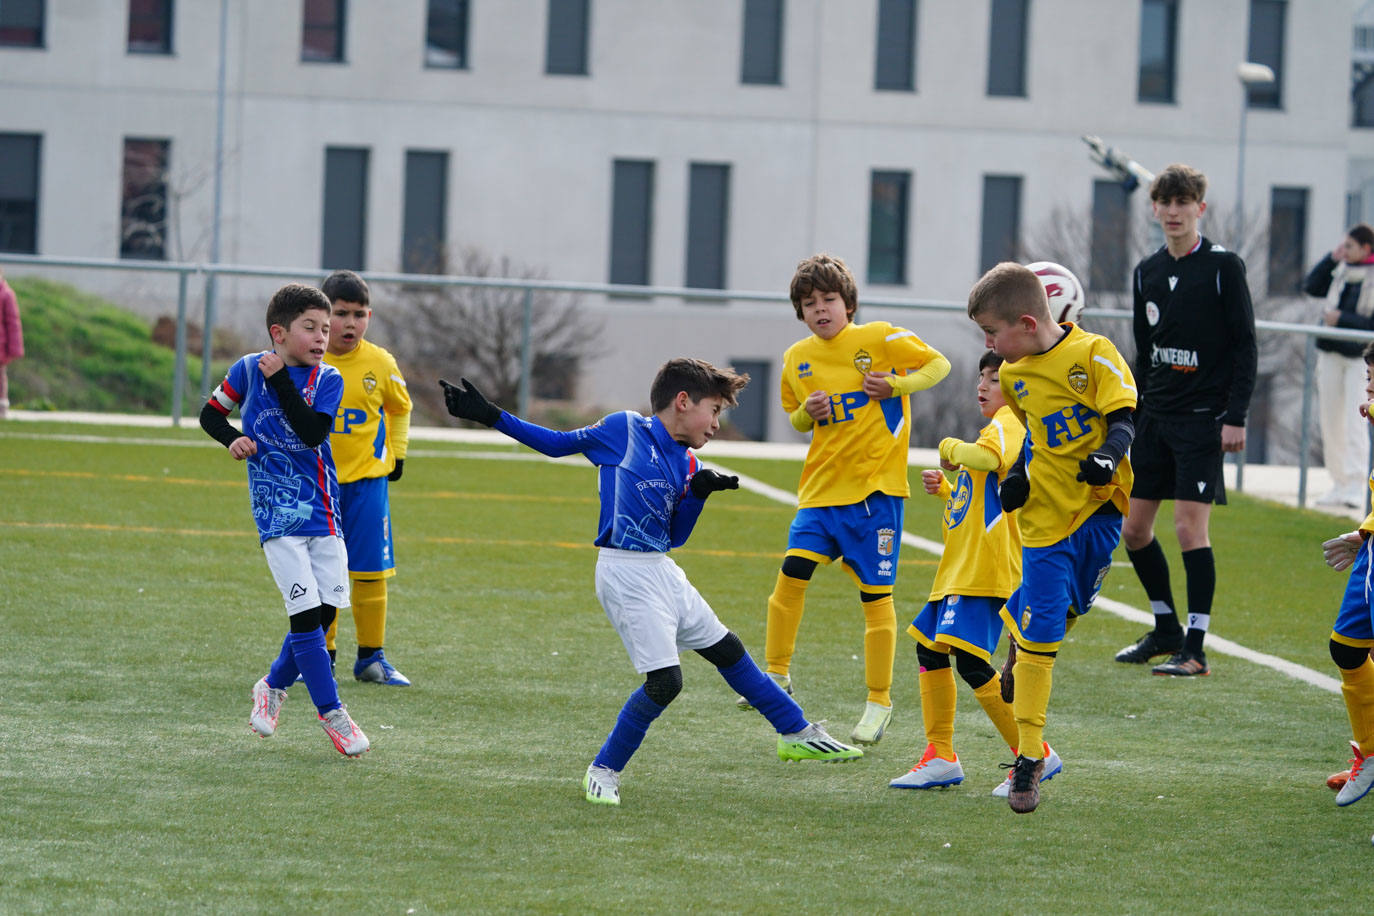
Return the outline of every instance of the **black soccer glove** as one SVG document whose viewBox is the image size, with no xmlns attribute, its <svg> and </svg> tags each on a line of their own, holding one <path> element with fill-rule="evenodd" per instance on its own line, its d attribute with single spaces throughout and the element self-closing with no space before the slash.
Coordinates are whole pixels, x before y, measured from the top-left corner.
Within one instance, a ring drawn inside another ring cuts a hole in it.
<svg viewBox="0 0 1374 916">
<path fill-rule="evenodd" d="M 704 468 L 695 473 L 690 482 L 690 488 L 693 495 L 703 500 L 712 492 L 729 489 L 739 489 L 739 477 L 732 475 L 725 475 L 710 469 Z"/>
<path fill-rule="evenodd" d="M 404 459 L 396 459 L 395 467 L 387 476 L 388 481 L 392 482 L 399 481 L 402 476 Z"/>
<path fill-rule="evenodd" d="M 1029 478 L 1022 474 L 1008 474 L 1002 481 L 998 491 L 1001 508 L 1005 512 L 1015 511 L 1023 506 L 1027 500 L 1030 490 Z"/>
<path fill-rule="evenodd" d="M 1117 461 L 1112 455 L 1104 451 L 1095 451 L 1079 462 L 1080 470 L 1076 477 L 1078 481 L 1086 483 L 1094 487 L 1106 486 L 1111 481 L 1116 469 Z"/>
<path fill-rule="evenodd" d="M 454 417 L 475 421 L 491 427 L 499 420 L 502 412 L 500 408 L 493 404 L 466 378 L 460 378 L 461 388 L 453 385 L 442 379 L 438 380 L 444 391 L 447 410 Z"/>
</svg>

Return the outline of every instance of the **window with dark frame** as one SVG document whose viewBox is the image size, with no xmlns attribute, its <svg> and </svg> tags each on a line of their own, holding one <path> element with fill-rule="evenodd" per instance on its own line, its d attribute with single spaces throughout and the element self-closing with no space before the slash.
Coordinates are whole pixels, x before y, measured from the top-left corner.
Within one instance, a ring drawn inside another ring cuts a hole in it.
<svg viewBox="0 0 1374 916">
<path fill-rule="evenodd" d="M 545 73 L 552 75 L 588 75 L 588 47 L 590 0 L 548 0 L 548 13 Z"/>
<path fill-rule="evenodd" d="M 445 265 L 448 152 L 407 150 L 405 160 L 402 258 L 402 270 L 407 273 L 442 273 Z"/>
<path fill-rule="evenodd" d="M 367 148 L 327 147 L 325 151 L 324 188 L 322 228 L 321 268 L 328 270 L 345 269 L 361 271 L 366 269 L 366 251 L 368 176 L 370 152 Z"/>
<path fill-rule="evenodd" d="M 1270 66 L 1275 76 L 1274 82 L 1266 84 L 1248 84 L 1246 88 L 1249 108 L 1282 108 L 1282 94 L 1286 11 L 1287 7 L 1286 0 L 1250 0 L 1250 18 L 1247 61 Z"/>
<path fill-rule="evenodd" d="M 614 160 L 611 217 L 611 245 L 609 271 L 609 283 L 629 285 L 649 285 L 651 274 L 651 251 L 655 162 L 650 160 Z"/>
<path fill-rule="evenodd" d="M 1128 259 L 1131 195 L 1119 181 L 1107 179 L 1094 180 L 1091 225 L 1090 260 L 1088 283 L 1090 289 L 1100 292 L 1120 292 L 1128 289 L 1131 266 Z"/>
<path fill-rule="evenodd" d="M 875 90 L 915 91 L 916 35 L 917 0 L 879 0 L 875 49 Z"/>
<path fill-rule="evenodd" d="M 1174 103 L 1175 97 L 1178 0 L 1143 0 L 1141 7 L 1137 99 L 1141 102 Z"/>
<path fill-rule="evenodd" d="M 13 47 L 44 48 L 45 0 L 5 0 L 0 5 L 0 47 Z"/>
<path fill-rule="evenodd" d="M 985 272 L 1000 262 L 1018 259 L 1020 246 L 1020 213 L 1022 176 L 1000 175 L 984 175 L 983 185 L 980 258 L 980 271 Z"/>
<path fill-rule="evenodd" d="M 128 53 L 169 55 L 173 49 L 173 0 L 129 0 L 129 10 L 126 48 Z"/>
<path fill-rule="evenodd" d="M 690 163 L 689 184 L 685 286 L 700 289 L 726 289 L 730 166 L 726 164 Z"/>
<path fill-rule="evenodd" d="M 989 49 L 987 79 L 987 96 L 1026 97 L 1027 33 L 1029 9 L 1029 0 L 992 0 L 989 27 Z"/>
<path fill-rule="evenodd" d="M 0 251 L 29 254 L 37 254 L 37 223 L 38 217 L 41 134 L 0 133 Z"/>
<path fill-rule="evenodd" d="M 168 194 L 170 141 L 165 139 L 125 138 L 123 145 L 120 258 L 166 261 L 168 244 Z"/>
<path fill-rule="evenodd" d="M 871 175 L 867 282 L 871 284 L 906 285 L 909 198 L 912 173 L 905 171 L 890 171 L 874 170 Z"/>
<path fill-rule="evenodd" d="M 1352 127 L 1361 128 L 1374 127 L 1374 67 L 1359 64 L 1353 66 L 1351 99 L 1352 105 Z"/>
<path fill-rule="evenodd" d="M 468 69 L 468 0 L 427 0 L 425 52 L 425 67 L 440 69 Z"/>
<path fill-rule="evenodd" d="M 1271 192 L 1268 267 L 1268 293 L 1272 296 L 1293 296 L 1299 293 L 1305 272 L 1304 259 L 1308 213 L 1308 188 L 1272 187 Z"/>
<path fill-rule="evenodd" d="M 320 62 L 335 63 L 344 61 L 345 43 L 345 0 L 303 0 L 301 62 Z"/>
<path fill-rule="evenodd" d="M 743 7 L 741 65 L 740 83 L 750 85 L 780 85 L 784 5 L 783 0 L 744 0 Z"/>
</svg>

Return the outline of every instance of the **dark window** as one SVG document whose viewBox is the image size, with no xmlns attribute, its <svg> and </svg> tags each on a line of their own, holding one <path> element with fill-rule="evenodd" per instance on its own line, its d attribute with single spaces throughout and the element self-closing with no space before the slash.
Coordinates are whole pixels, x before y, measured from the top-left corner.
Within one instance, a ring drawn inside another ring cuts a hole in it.
<svg viewBox="0 0 1374 916">
<path fill-rule="evenodd" d="M 445 262 L 448 153 L 443 152 L 406 151 L 402 256 L 403 271 L 410 273 L 441 273 Z"/>
<path fill-rule="evenodd" d="M 1138 84 L 1138 100 L 1142 102 L 1156 102 L 1171 103 L 1175 101 L 1175 86 L 1178 0 L 1143 0 L 1141 8 Z"/>
<path fill-rule="evenodd" d="M 0 251 L 33 254 L 37 253 L 37 222 L 41 136 L 36 134 L 18 134 L 0 133 Z"/>
<path fill-rule="evenodd" d="M 546 48 L 546 73 L 557 75 L 586 75 L 588 71 L 588 41 L 590 0 L 549 0 Z"/>
<path fill-rule="evenodd" d="M 1022 97 L 1026 95 L 1026 67 L 1028 14 L 1029 0 L 992 0 L 989 30 L 989 51 L 987 85 L 987 95 Z"/>
<path fill-rule="evenodd" d="M 748 439 L 756 441 L 766 441 L 768 437 L 768 426 L 769 410 L 776 392 L 772 378 L 772 364 L 766 359 L 731 359 L 728 364 L 741 374 L 749 374 L 750 384 L 739 393 L 737 405 L 728 409 L 728 421 L 738 432 Z"/>
<path fill-rule="evenodd" d="M 1374 67 L 1356 64 L 1353 69 L 1352 78 L 1352 126 L 1361 128 L 1374 127 Z"/>
<path fill-rule="evenodd" d="M 744 0 L 743 15 L 741 65 L 741 82 L 745 84 L 776 85 L 781 84 L 781 65 L 783 18 L 783 0 Z"/>
<path fill-rule="evenodd" d="M 730 170 L 729 165 L 692 163 L 690 167 L 685 282 L 686 287 L 705 289 L 723 289 L 726 285 L 726 264 L 728 245 L 728 225 Z"/>
<path fill-rule="evenodd" d="M 42 48 L 44 41 L 44 16 L 45 6 L 43 0 L 4 0 L 0 5 L 0 47 L 25 47 Z"/>
<path fill-rule="evenodd" d="M 1018 259 L 1019 248 L 1021 176 L 985 175 L 983 185 L 981 256 L 981 271 L 986 271 L 999 262 Z"/>
<path fill-rule="evenodd" d="M 170 140 L 125 138 L 123 155 L 120 258 L 166 260 L 168 223 L 167 214 Z"/>
<path fill-rule="evenodd" d="M 1089 288 L 1095 291 L 1125 291 L 1129 284 L 1128 244 L 1130 217 L 1129 203 L 1131 195 L 1118 180 L 1094 180 L 1091 226 Z"/>
<path fill-rule="evenodd" d="M 1262 85 L 1246 85 L 1250 108 L 1282 108 L 1282 91 L 1286 6 L 1285 0 L 1250 0 L 1250 22 L 1247 61 L 1268 65 L 1275 75 L 1274 82 Z"/>
<path fill-rule="evenodd" d="M 464 69 L 468 68 L 468 0 L 428 0 L 426 26 L 425 65 L 432 68 Z"/>
<path fill-rule="evenodd" d="M 907 233 L 909 194 L 911 174 L 904 171 L 873 171 L 871 178 L 867 281 L 871 284 L 905 285 L 906 280 Z"/>
<path fill-rule="evenodd" d="M 654 165 L 653 161 L 615 160 L 613 168 L 613 187 L 610 266 L 610 283 L 648 286 L 650 278 L 650 252 L 653 212 L 652 201 L 654 186 Z"/>
<path fill-rule="evenodd" d="M 130 0 L 127 39 L 127 52 L 132 53 L 168 54 L 172 52 L 173 7 L 172 0 Z"/>
<path fill-rule="evenodd" d="M 321 267 L 328 270 L 341 269 L 365 270 L 369 150 L 362 148 L 327 147 L 325 153 L 322 247 Z"/>
<path fill-rule="evenodd" d="M 301 58 L 302 62 L 340 62 L 344 61 L 345 35 L 345 0 L 303 0 Z"/>
<path fill-rule="evenodd" d="M 915 91 L 916 0 L 879 0 L 878 7 L 876 49 L 875 90 Z"/>
<path fill-rule="evenodd" d="M 1271 192 L 1270 234 L 1268 262 L 1268 291 L 1270 295 L 1289 296 L 1298 294 L 1303 277 L 1308 203 L 1308 188 L 1273 187 Z"/>
</svg>

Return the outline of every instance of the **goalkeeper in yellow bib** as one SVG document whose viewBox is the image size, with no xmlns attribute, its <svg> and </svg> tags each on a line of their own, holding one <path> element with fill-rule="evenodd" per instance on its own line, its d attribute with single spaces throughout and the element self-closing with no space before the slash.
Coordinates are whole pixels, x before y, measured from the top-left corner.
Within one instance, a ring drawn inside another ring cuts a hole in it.
<svg viewBox="0 0 1374 916">
<path fill-rule="evenodd" d="M 384 653 L 387 613 L 387 579 L 395 573 L 388 484 L 401 479 L 407 448 L 412 405 L 406 384 L 393 356 L 387 350 L 364 339 L 372 313 L 367 283 L 355 273 L 341 269 L 327 277 L 321 288 L 331 304 L 331 323 L 325 362 L 339 370 L 344 380 L 344 392 L 331 437 L 338 467 L 344 536 L 348 549 L 357 652 L 353 673 L 357 680 L 395 686 L 410 686 L 410 681 L 391 664 Z M 331 657 L 335 654 L 337 618 L 326 639 Z"/>
<path fill-rule="evenodd" d="M 767 673 L 790 694 L 790 669 L 808 586 L 816 565 L 840 559 L 858 586 L 865 620 L 864 658 L 868 703 L 850 738 L 854 743 L 872 745 L 880 740 L 892 717 L 891 689 L 897 629 L 892 593 L 899 559 L 905 499 L 911 494 L 906 468 L 910 444 L 910 408 L 906 395 L 932 387 L 950 372 L 949 360 L 910 331 L 880 320 L 856 325 L 857 283 L 843 259 L 820 253 L 800 262 L 790 285 L 790 297 L 797 317 L 813 333 L 785 351 L 780 397 L 795 429 L 813 434 L 798 486 L 799 509 L 790 527 L 786 553 L 768 607 L 765 647 Z"/>
<path fill-rule="evenodd" d="M 1015 646 L 1013 714 L 1016 722 L 1018 755 L 1010 774 L 1008 801 L 1014 813 L 1031 813 L 1039 804 L 1039 783 L 1049 775 L 1051 764 L 1043 735 L 1056 655 L 1070 624 L 1089 610 L 1111 565 L 1112 553 L 1119 542 L 1133 477 L 1127 454 L 1134 435 L 1133 414 L 1137 401 L 1136 383 L 1126 363 L 1109 339 L 1068 324 L 1054 324 L 1041 280 L 1025 266 L 1008 262 L 995 266 L 976 283 L 969 295 L 968 314 L 984 333 L 987 346 L 1004 358 L 999 383 L 1009 406 L 1027 429 L 1022 457 L 1000 483 L 999 500 L 1005 512 L 1017 511 L 1022 544 L 1022 582 L 1001 613 Z"/>
</svg>

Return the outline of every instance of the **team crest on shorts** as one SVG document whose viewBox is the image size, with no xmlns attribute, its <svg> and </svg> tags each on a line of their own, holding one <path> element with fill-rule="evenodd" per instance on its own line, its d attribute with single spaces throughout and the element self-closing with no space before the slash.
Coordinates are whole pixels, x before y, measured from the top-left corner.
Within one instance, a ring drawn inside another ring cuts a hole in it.
<svg viewBox="0 0 1374 916">
<path fill-rule="evenodd" d="M 1031 620 L 1031 613 L 1029 607 L 1022 612 L 1020 626 L 1023 633 L 1028 626 Z"/>
<path fill-rule="evenodd" d="M 1088 373 L 1080 364 L 1074 363 L 1069 370 L 1067 376 L 1068 383 L 1073 390 L 1080 394 L 1084 393 L 1088 388 L 1089 378 Z"/>
<path fill-rule="evenodd" d="M 878 530 L 877 535 L 877 551 L 879 556 L 892 556 L 894 549 L 894 539 L 895 531 L 891 528 L 883 528 Z"/>
<path fill-rule="evenodd" d="M 376 377 L 373 372 L 369 370 L 364 376 L 362 380 L 362 385 L 366 393 L 371 394 L 376 388 L 378 383 Z"/>
<path fill-rule="evenodd" d="M 854 367 L 861 373 L 866 374 L 872 369 L 872 359 L 870 354 L 866 351 L 861 349 L 854 354 L 853 363 Z"/>
</svg>

